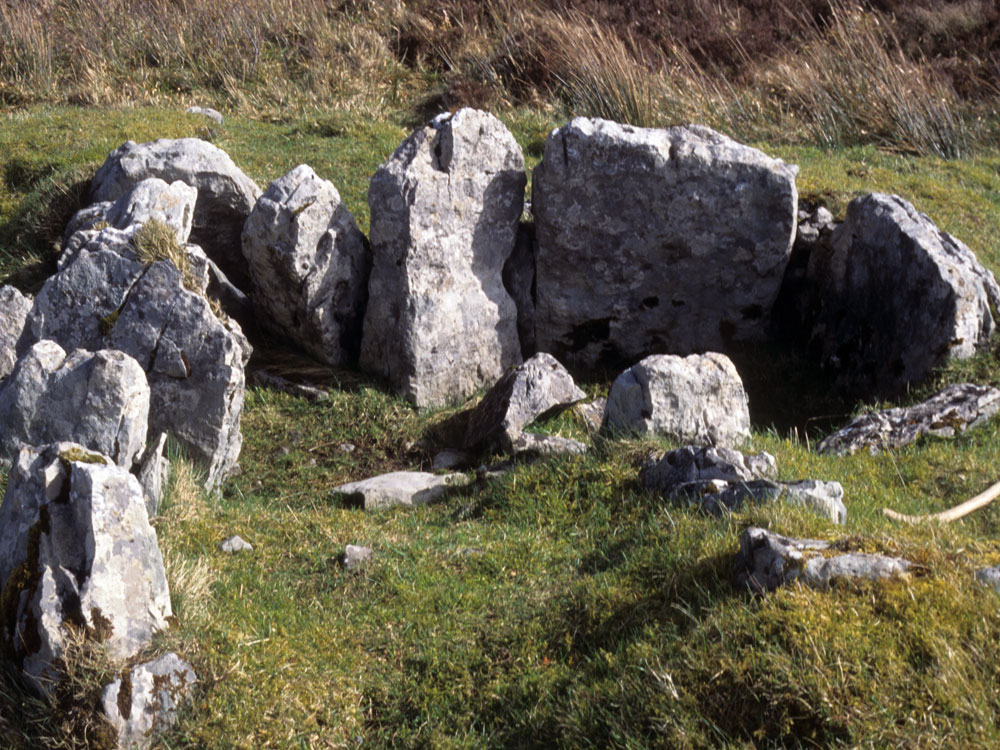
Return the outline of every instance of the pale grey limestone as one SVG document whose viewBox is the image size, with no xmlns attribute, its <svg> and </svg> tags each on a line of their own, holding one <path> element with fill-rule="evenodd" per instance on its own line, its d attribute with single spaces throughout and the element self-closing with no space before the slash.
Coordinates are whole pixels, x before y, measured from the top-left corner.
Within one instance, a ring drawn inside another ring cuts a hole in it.
<svg viewBox="0 0 1000 750">
<path fill-rule="evenodd" d="M 201 115 L 213 120 L 219 125 L 223 125 L 223 117 L 220 112 L 213 108 L 197 106 L 190 106 L 185 111 L 186 113 L 191 114 Z"/>
<path fill-rule="evenodd" d="M 338 558 L 338 562 L 347 570 L 356 570 L 371 559 L 373 552 L 371 548 L 367 546 L 353 545 L 348 544 Z"/>
<path fill-rule="evenodd" d="M 249 215 L 242 234 L 242 252 L 247 261 L 252 284 L 251 295 L 260 322 L 275 333 L 285 336 L 321 361 L 334 366 L 356 362 L 360 348 L 362 327 L 368 296 L 368 280 L 371 268 L 371 250 L 333 184 L 320 178 L 304 163 L 270 184 Z"/>
<path fill-rule="evenodd" d="M 23 295 L 17 288 L 8 285 L 0 286 L 0 382 L 8 376 L 17 360 L 16 346 L 25 326 L 32 304 L 32 297 Z"/>
<path fill-rule="evenodd" d="M 577 386 L 568 371 L 553 357 L 546 353 L 538 353 L 506 374 L 490 389 L 471 414 L 465 437 L 465 446 L 467 450 L 477 449 L 496 450 L 509 452 L 524 428 L 543 416 L 565 409 L 586 398 L 586 394 Z"/>
<path fill-rule="evenodd" d="M 393 388 L 421 408 L 460 402 L 482 387 L 494 384 L 508 368 L 521 362 L 515 304 L 503 286 L 502 270 L 514 247 L 526 179 L 520 147 L 501 122 L 488 113 L 463 108 L 452 115 L 444 113 L 427 126 L 418 128 L 375 173 L 369 189 L 373 262 L 360 359 L 362 369 L 387 379 Z"/>
<path fill-rule="evenodd" d="M 748 403 L 738 372 L 729 358 L 719 353 L 711 352 L 706 354 L 683 357 L 672 355 L 651 355 L 618 376 L 611 386 L 601 431 L 613 435 L 659 435 L 682 442 L 729 447 L 739 444 L 749 438 L 750 426 Z"/>
<path fill-rule="evenodd" d="M 126 661 L 148 646 L 153 635 L 166 627 L 171 611 L 169 592 L 155 530 L 149 524 L 139 481 L 106 457 L 65 441 L 38 448 L 22 447 L 9 476 L 6 493 L 0 511 L 0 582 L 11 608 L 0 625 L 16 666 L 35 689 L 45 693 L 59 676 L 56 664 L 64 649 L 67 626 L 83 626 L 103 642 L 112 658 Z"/>
<path fill-rule="evenodd" d="M 220 550 L 229 554 L 235 554 L 253 551 L 253 547 L 238 535 L 234 535 L 226 539 L 220 543 Z"/>
<path fill-rule="evenodd" d="M 426 504 L 441 498 L 451 490 L 468 484 L 469 479 L 465 474 L 456 473 L 439 475 L 424 472 L 397 471 L 358 481 L 341 485 L 333 489 L 333 494 L 343 496 L 348 504 L 356 504 L 367 510 L 372 510 L 398 506 L 413 506 Z"/>
<path fill-rule="evenodd" d="M 151 519 L 157 516 L 169 478 L 170 464 L 169 460 L 164 453 L 167 439 L 167 433 L 161 432 L 149 441 L 143 454 L 140 458 L 138 464 L 133 469 L 142 489 L 147 509 L 147 515 Z"/>
<path fill-rule="evenodd" d="M 686 354 L 710 350 L 723 351 L 732 342 L 763 340 L 768 315 L 778 293 L 795 234 L 797 197 L 795 168 L 702 126 L 644 129 L 597 119 L 578 118 L 549 134 L 541 164 L 535 169 L 532 188 L 537 241 L 535 315 L 536 345 L 571 367 L 616 367 L 654 353 Z"/>
<path fill-rule="evenodd" d="M 80 349 L 67 354 L 55 341 L 43 340 L 34 345 L 19 361 L 0 389 L 0 453 L 9 458 L 14 456 L 23 444 L 40 445 L 61 441 L 71 441 L 108 456 L 123 469 L 130 470 L 146 445 L 150 399 L 150 389 L 143 368 L 125 352 L 108 349 L 91 352 Z"/>
<path fill-rule="evenodd" d="M 155 660 L 130 668 L 125 682 L 120 676 L 104 688 L 101 698 L 101 708 L 118 734 L 118 750 L 144 750 L 152 745 L 155 736 L 176 723 L 178 711 L 189 698 L 191 690 L 198 680 L 192 666 L 171 651 Z"/>
<path fill-rule="evenodd" d="M 812 284 L 818 309 L 811 333 L 811 346 L 820 352 L 821 364 L 835 375 L 844 391 L 864 397 L 892 397 L 905 390 L 908 384 L 920 382 L 948 357 L 967 358 L 982 350 L 996 326 L 990 308 L 1000 306 L 1000 290 L 991 272 L 984 268 L 966 245 L 938 228 L 908 202 L 896 195 L 870 194 L 850 201 L 845 221 L 836 228 L 829 243 L 818 243 L 810 256 L 806 275 Z"/>
</svg>

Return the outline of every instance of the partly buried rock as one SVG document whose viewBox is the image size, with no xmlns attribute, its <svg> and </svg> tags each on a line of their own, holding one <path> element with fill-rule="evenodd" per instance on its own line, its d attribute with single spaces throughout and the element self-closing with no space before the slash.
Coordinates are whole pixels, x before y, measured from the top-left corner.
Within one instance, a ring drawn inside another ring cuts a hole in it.
<svg viewBox="0 0 1000 750">
<path fill-rule="evenodd" d="M 230 554 L 237 554 L 247 552 L 253 552 L 253 547 L 238 535 L 234 535 L 226 539 L 220 543 L 219 547 L 221 551 Z"/>
<path fill-rule="evenodd" d="M 148 645 L 154 633 L 165 628 L 171 613 L 169 593 L 156 533 L 148 523 L 142 491 L 136 478 L 104 457 L 73 443 L 56 443 L 40 448 L 24 447 L 20 451 L 9 476 L 6 493 L 0 511 L 0 581 L 5 612 L 0 626 L 4 647 L 32 685 L 43 693 L 58 676 L 57 663 L 63 652 L 67 627 L 86 628 L 87 635 L 103 642 L 113 659 L 127 660 Z"/>
<path fill-rule="evenodd" d="M 607 397 L 598 397 L 594 401 L 576 404 L 574 410 L 583 422 L 588 432 L 595 433 L 599 431 L 603 420 L 607 402 Z"/>
<path fill-rule="evenodd" d="M 733 565 L 734 582 L 738 588 L 749 588 L 756 593 L 771 591 L 783 585 L 798 581 L 810 587 L 824 589 L 839 580 L 873 580 L 897 578 L 906 575 L 914 565 L 905 559 L 872 554 L 850 553 L 826 556 L 836 548 L 830 542 L 784 537 L 761 528 L 752 527 L 744 530 L 740 540 L 740 548 Z"/>
<path fill-rule="evenodd" d="M 520 434 L 513 441 L 510 448 L 511 454 L 517 457 L 527 457 L 559 455 L 582 455 L 588 451 L 588 446 L 574 439 L 551 435 L 542 435 L 524 432 Z"/>
<path fill-rule="evenodd" d="M 535 327 L 538 348 L 575 367 L 616 367 L 655 352 L 688 353 L 724 349 L 732 342 L 764 339 L 766 321 L 779 290 L 796 229 L 796 168 L 701 126 L 643 129 L 597 119 L 578 118 L 549 134 L 541 164 L 535 169 L 532 189 L 537 238 Z"/>
<path fill-rule="evenodd" d="M 423 505 L 439 499 L 454 488 L 468 484 L 469 479 L 466 475 L 457 473 L 438 475 L 425 472 L 400 471 L 381 475 L 360 481 L 344 484 L 334 488 L 333 494 L 343 496 L 347 504 L 359 506 L 366 510 L 380 509 L 399 505 L 404 506 Z"/>
<path fill-rule="evenodd" d="M 750 426 L 748 403 L 738 372 L 729 358 L 722 354 L 712 353 L 682 357 L 671 355 L 655 355 L 648 357 L 619 375 L 611 386 L 601 430 L 613 434 L 660 435 L 683 442 L 692 442 L 702 445 L 733 446 L 749 438 Z"/>
<path fill-rule="evenodd" d="M 994 566 L 980 569 L 975 572 L 975 578 L 980 583 L 991 588 L 998 593 L 1000 593 L 1000 566 Z"/>
<path fill-rule="evenodd" d="M 273 331 L 289 338 L 321 361 L 337 366 L 356 362 L 360 348 L 362 326 L 368 295 L 368 279 L 371 268 L 371 250 L 333 184 L 319 178 L 308 165 L 300 165 L 270 185 L 257 202 L 243 229 L 242 246 L 252 281 L 251 296 L 261 322 Z"/>
<path fill-rule="evenodd" d="M 981 350 L 996 327 L 989 308 L 1000 306 L 1000 291 L 992 273 L 981 266 L 969 248 L 934 225 L 930 219 L 897 195 L 872 194 L 854 199 L 848 206 L 846 219 L 834 232 L 828 247 L 820 242 L 809 259 L 808 274 L 816 299 L 816 317 L 812 327 L 812 348 L 820 353 L 821 364 L 833 372 L 845 392 L 865 397 L 898 395 L 908 384 L 919 382 L 947 357 L 969 358 Z"/>
<path fill-rule="evenodd" d="M 521 361 L 515 304 L 503 286 L 502 270 L 514 247 L 526 179 L 522 152 L 510 132 L 492 114 L 463 108 L 453 115 L 445 113 L 414 132 L 375 173 L 369 189 L 373 262 L 360 360 L 363 369 L 388 379 L 393 388 L 419 407 L 458 403 L 482 387 L 494 384 L 508 368 Z"/>
<path fill-rule="evenodd" d="M 154 736 L 176 723 L 178 710 L 187 699 L 192 688 L 198 680 L 193 668 L 176 654 L 171 652 L 155 660 L 133 667 L 104 688 L 101 699 L 102 708 L 118 735 L 118 747 L 123 749 L 140 750 L 150 747 Z"/>
<path fill-rule="evenodd" d="M 808 480 L 793 482 L 776 482 L 777 468 L 774 457 L 765 452 L 746 456 L 732 449 L 687 446 L 647 459 L 640 473 L 640 480 L 645 487 L 669 499 L 693 502 L 707 512 L 718 515 L 727 512 L 738 512 L 747 502 L 758 503 L 779 500 L 807 507 L 836 523 L 845 524 L 847 511 L 843 501 L 843 488 L 839 483 Z"/>
<path fill-rule="evenodd" d="M 373 552 L 371 548 L 367 546 L 352 545 L 348 544 L 337 559 L 338 563 L 348 570 L 355 570 L 371 559 Z"/>
<path fill-rule="evenodd" d="M 48 279 L 36 298 L 18 348 L 24 352 L 40 339 L 53 339 L 65 349 L 116 349 L 131 355 L 145 371 L 151 392 L 149 426 L 151 433 L 168 432 L 175 436 L 195 458 L 207 467 L 207 487 L 215 489 L 235 467 L 242 442 L 239 428 L 244 392 L 244 367 L 252 350 L 236 323 L 218 320 L 205 299 L 184 287 L 182 275 L 170 262 L 160 261 L 144 266 L 125 248 L 91 243 L 73 262 Z"/>
<path fill-rule="evenodd" d="M 18 362 L 10 376 L 0 389 L 0 454 L 11 459 L 23 444 L 40 445 L 64 440 L 80 443 L 88 449 L 107 455 L 118 465 L 129 471 L 146 446 L 150 391 L 143 368 L 130 355 L 114 350 L 87 351 L 77 350 L 68 355 L 55 341 L 43 340 L 34 345 Z"/>
<path fill-rule="evenodd" d="M 586 394 L 577 387 L 572 377 L 556 359 L 547 353 L 539 353 L 509 372 L 494 385 L 474 410 L 470 417 L 465 438 L 465 448 L 470 449 L 483 448 L 508 452 L 524 428 L 540 417 L 566 408 L 586 398 Z"/>
<path fill-rule="evenodd" d="M 960 432 L 982 425 L 1000 411 L 1000 390 L 990 387 L 971 384 L 959 384 L 949 386 L 928 400 L 911 407 L 890 409 L 863 415 L 851 421 L 847 426 L 823 439 L 817 446 L 818 453 L 850 455 L 866 447 L 872 455 L 877 455 L 880 450 L 897 448 L 913 443 L 924 435 L 951 437 Z"/>
<path fill-rule="evenodd" d="M 190 106 L 185 111 L 186 113 L 191 114 L 201 115 L 215 121 L 219 125 L 223 125 L 223 117 L 221 113 L 213 108 L 197 106 Z"/>
<path fill-rule="evenodd" d="M 21 294 L 19 290 L 11 286 L 0 286 L 0 382 L 11 372 L 17 359 L 16 346 L 24 328 L 27 317 L 32 305 L 32 299 Z"/>
<path fill-rule="evenodd" d="M 225 152 L 208 142 L 195 138 L 165 139 L 139 144 L 129 141 L 110 154 L 92 179 L 92 201 L 115 201 L 142 180 L 153 176 L 169 182 L 179 180 L 198 190 L 190 241 L 201 246 L 235 285 L 244 290 L 249 289 L 249 279 L 241 249 L 241 237 L 243 226 L 260 193 L 259 189 L 233 162 Z"/>
</svg>

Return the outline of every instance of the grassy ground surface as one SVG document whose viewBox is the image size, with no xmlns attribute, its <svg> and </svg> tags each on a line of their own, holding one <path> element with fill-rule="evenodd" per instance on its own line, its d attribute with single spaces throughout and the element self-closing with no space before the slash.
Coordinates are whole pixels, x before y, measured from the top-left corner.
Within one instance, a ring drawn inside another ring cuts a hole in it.
<svg viewBox="0 0 1000 750">
<path fill-rule="evenodd" d="M 340 506 L 329 493 L 334 485 L 387 470 L 424 467 L 455 426 L 457 409 L 420 413 L 357 373 L 326 371 L 332 398 L 319 404 L 253 386 L 247 390 L 241 471 L 217 498 L 200 495 L 189 466 L 176 460 L 167 506 L 156 523 L 171 582 L 178 622 L 155 646 L 180 650 L 194 663 L 202 681 L 178 728 L 161 741 L 168 748 L 499 747 L 632 748 L 769 747 L 986 747 L 1000 744 L 1000 608 L 995 594 L 973 582 L 975 568 L 1000 563 L 1000 507 L 990 507 L 948 527 L 900 527 L 879 514 L 883 506 L 910 513 L 940 510 L 983 490 L 999 477 L 1000 427 L 996 422 L 950 441 L 932 440 L 877 456 L 821 457 L 810 451 L 817 423 L 804 422 L 795 437 L 775 415 L 824 416 L 793 356 L 766 352 L 749 363 L 755 431 L 748 448 L 773 452 L 783 479 L 812 478 L 841 481 L 849 514 L 844 529 L 787 506 L 759 507 L 721 520 L 666 503 L 638 488 L 640 459 L 660 442 L 596 442 L 590 455 L 523 464 L 500 479 L 472 484 L 430 507 L 369 513 Z M 194 135 L 210 138 L 263 186 L 303 161 L 334 183 L 365 230 L 367 179 L 407 133 L 406 118 L 358 119 L 318 113 L 271 124 L 231 116 L 222 128 L 193 116 L 157 109 L 36 108 L 0 116 L 0 277 L 30 290 L 42 279 L 76 185 L 121 141 Z M 898 192 L 971 247 L 988 267 L 1000 271 L 1000 155 L 991 152 L 963 162 L 887 154 L 868 147 L 838 150 L 756 144 L 800 166 L 799 192 L 841 214 L 851 196 L 874 190 Z M 759 600 L 732 589 L 730 571 L 740 531 L 757 524 L 788 535 L 847 539 L 854 548 L 909 557 L 921 570 L 903 582 L 838 586 L 825 593 L 791 587 Z M 65 717 L 29 699 L 7 678 L 0 680 L 0 745 L 24 748 L 55 742 Z M 952 366 L 910 396 L 914 399 L 946 381 L 1000 382 L 996 351 Z M 534 165 L 547 129 L 559 123 L 527 110 L 503 116 Z M 370 544 L 376 556 L 359 572 L 346 572 L 335 561 L 346 544 Z M 581 421 L 566 413 L 537 429 L 590 441 Z M 237 533 L 256 547 L 251 555 L 226 556 L 217 544 Z M 591 396 L 607 392 L 608 382 L 587 383 Z M 841 421 L 860 405 L 847 404 L 832 419 Z"/>
</svg>

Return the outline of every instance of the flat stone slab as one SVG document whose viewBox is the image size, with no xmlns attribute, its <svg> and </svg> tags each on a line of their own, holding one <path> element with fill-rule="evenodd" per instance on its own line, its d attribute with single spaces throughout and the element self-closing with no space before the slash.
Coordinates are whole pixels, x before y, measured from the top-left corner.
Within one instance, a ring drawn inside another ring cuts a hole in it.
<svg viewBox="0 0 1000 750">
<path fill-rule="evenodd" d="M 344 496 L 349 504 L 358 504 L 366 510 L 386 508 L 394 506 L 413 506 L 427 504 L 444 496 L 450 489 L 468 484 L 470 480 L 466 475 L 458 473 L 440 475 L 423 472 L 400 471 L 380 475 L 367 479 L 341 485 L 333 489 L 333 493 Z"/>
<path fill-rule="evenodd" d="M 916 442 L 922 436 L 948 437 L 982 425 L 1000 411 L 1000 389 L 966 383 L 949 386 L 929 399 L 913 406 L 904 408 L 900 407 L 862 415 L 851 421 L 847 426 L 823 439 L 816 447 L 820 454 L 852 455 L 865 447 L 874 456 L 885 448 L 894 449 Z"/>
<path fill-rule="evenodd" d="M 733 576 L 736 587 L 740 589 L 749 588 L 760 595 L 796 581 L 813 588 L 826 589 L 835 581 L 892 579 L 906 576 L 914 564 L 904 559 L 880 555 L 856 553 L 830 554 L 835 548 L 834 543 L 819 540 L 788 538 L 758 527 L 749 527 L 740 537 L 740 548 L 733 565 Z"/>
</svg>

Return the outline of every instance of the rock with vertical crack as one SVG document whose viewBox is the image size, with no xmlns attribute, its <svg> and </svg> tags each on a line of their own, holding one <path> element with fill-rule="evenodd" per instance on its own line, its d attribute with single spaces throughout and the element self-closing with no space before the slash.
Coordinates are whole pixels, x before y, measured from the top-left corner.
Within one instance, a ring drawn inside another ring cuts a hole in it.
<svg viewBox="0 0 1000 750">
<path fill-rule="evenodd" d="M 176 722 L 179 709 L 189 698 L 191 690 L 198 680 L 193 668 L 175 653 L 170 652 L 152 661 L 132 667 L 104 688 L 101 698 L 101 706 L 104 714 L 110 721 L 118 736 L 118 747 L 122 750 L 144 750 L 150 747 L 155 737 Z"/>
<path fill-rule="evenodd" d="M 259 319 L 265 327 L 288 338 L 321 361 L 334 366 L 355 363 L 360 349 L 362 326 L 368 295 L 368 280 L 371 268 L 371 252 L 367 242 L 333 184 L 319 178 L 309 166 L 303 164 L 271 183 L 254 207 L 243 229 L 242 244 L 252 283 L 251 296 Z"/>
<path fill-rule="evenodd" d="M 143 495 L 137 479 L 108 458 L 76 444 L 66 442 L 21 449 L 10 473 L 0 515 L 0 582 L 5 610 L 0 632 L 6 652 L 30 685 L 45 693 L 60 676 L 57 665 L 73 627 L 81 635 L 102 642 L 113 659 L 127 660 L 148 646 L 154 634 L 166 627 L 171 610 L 168 588 L 156 534 L 148 522 Z"/>
<path fill-rule="evenodd" d="M 108 349 L 91 352 L 81 349 L 68 353 L 54 341 L 42 340 L 33 346 L 18 362 L 10 376 L 0 388 L 0 453 L 11 459 L 23 444 L 41 445 L 59 441 L 72 441 L 110 457 L 118 466 L 128 471 L 145 447 L 150 403 L 150 391 L 145 372 L 135 359 L 124 352 Z"/>
<path fill-rule="evenodd" d="M 375 173 L 369 189 L 373 266 L 369 282 L 369 301 L 365 318 L 360 361 L 364 370 L 386 378 L 394 389 L 420 408 L 461 402 L 481 387 L 492 385 L 512 366 L 522 361 L 515 304 L 503 286 L 502 270 L 514 247 L 526 181 L 523 158 L 518 144 L 501 122 L 488 113 L 470 108 L 435 118 L 429 126 L 418 128 Z"/>
</svg>

